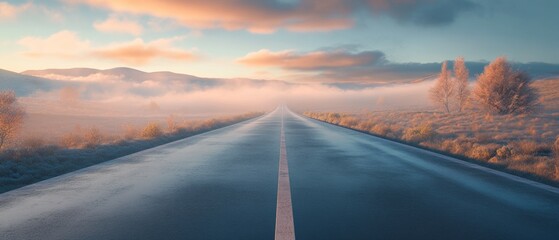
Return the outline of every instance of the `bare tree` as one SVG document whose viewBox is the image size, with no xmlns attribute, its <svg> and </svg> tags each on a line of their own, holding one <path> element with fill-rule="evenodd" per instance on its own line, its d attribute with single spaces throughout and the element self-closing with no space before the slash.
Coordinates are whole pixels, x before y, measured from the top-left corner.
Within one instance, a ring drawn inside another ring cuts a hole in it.
<svg viewBox="0 0 559 240">
<path fill-rule="evenodd" d="M 23 108 L 17 103 L 17 99 L 15 93 L 12 91 L 2 91 L 0 94 L 0 150 L 4 146 L 7 141 L 17 133 L 23 123 L 25 112 Z"/>
<path fill-rule="evenodd" d="M 450 113 L 450 104 L 453 97 L 455 93 L 454 90 L 454 86 L 450 77 L 450 73 L 447 68 L 447 63 L 448 62 L 444 61 L 441 68 L 441 72 L 436 82 L 434 87 L 430 91 L 431 95 L 431 99 L 437 104 L 441 105 L 447 113 Z"/>
<path fill-rule="evenodd" d="M 477 78 L 477 85 L 473 92 L 475 98 L 481 105 L 485 109 L 491 112 L 501 114 L 509 114 L 530 112 L 537 106 L 539 98 L 537 92 L 530 85 L 530 77 L 524 72 L 513 70 L 510 65 L 504 57 L 500 57 L 485 67 L 484 72 Z"/>
<path fill-rule="evenodd" d="M 455 79 L 454 83 L 455 87 L 455 98 L 459 113 L 463 110 L 469 99 L 470 93 L 469 86 L 468 88 L 469 71 L 467 68 L 463 57 L 458 57 L 454 63 L 454 71 Z"/>
</svg>

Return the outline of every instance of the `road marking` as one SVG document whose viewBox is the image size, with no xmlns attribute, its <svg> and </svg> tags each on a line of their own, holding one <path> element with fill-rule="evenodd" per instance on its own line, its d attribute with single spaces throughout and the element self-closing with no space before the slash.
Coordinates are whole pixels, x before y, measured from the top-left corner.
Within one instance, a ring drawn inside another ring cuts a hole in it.
<svg viewBox="0 0 559 240">
<path fill-rule="evenodd" d="M 281 112 L 281 122 L 280 145 L 279 172 L 278 170 L 278 185 L 277 202 L 276 215 L 275 238 L 277 240 L 288 240 L 295 239 L 292 204 L 291 197 L 289 174 L 288 167 L 287 154 L 285 145 L 284 122 L 284 108 L 282 105 Z"/>
</svg>

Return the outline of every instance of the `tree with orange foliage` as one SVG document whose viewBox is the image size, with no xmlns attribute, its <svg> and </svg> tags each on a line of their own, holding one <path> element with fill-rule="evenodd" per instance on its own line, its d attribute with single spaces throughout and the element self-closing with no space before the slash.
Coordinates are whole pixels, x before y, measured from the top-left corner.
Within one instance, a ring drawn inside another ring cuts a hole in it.
<svg viewBox="0 0 559 240">
<path fill-rule="evenodd" d="M 444 61 L 441 68 L 441 72 L 436 82 L 434 87 L 430 90 L 431 98 L 435 103 L 443 107 L 446 113 L 450 113 L 450 109 L 451 101 L 455 95 L 455 91 L 453 83 L 451 79 L 451 75 L 447 68 L 447 63 L 448 62 Z"/>
<path fill-rule="evenodd" d="M 530 112 L 539 104 L 539 98 L 537 92 L 530 85 L 530 78 L 525 72 L 513 70 L 510 65 L 504 57 L 500 57 L 495 60 L 485 67 L 484 72 L 478 77 L 476 86 L 473 93 L 477 102 L 487 111 L 499 114 L 517 114 Z"/>
<path fill-rule="evenodd" d="M 468 101 L 470 96 L 469 83 L 468 81 L 469 77 L 469 71 L 467 68 L 463 57 L 458 57 L 454 63 L 454 73 L 455 77 L 454 81 L 455 89 L 455 99 L 457 107 L 458 112 L 464 111 L 464 108 Z"/>
</svg>

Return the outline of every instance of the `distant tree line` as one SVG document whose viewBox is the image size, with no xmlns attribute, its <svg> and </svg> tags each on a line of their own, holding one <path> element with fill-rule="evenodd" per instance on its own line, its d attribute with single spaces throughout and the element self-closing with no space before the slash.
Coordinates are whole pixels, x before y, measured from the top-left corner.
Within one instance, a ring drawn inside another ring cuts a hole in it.
<svg viewBox="0 0 559 240">
<path fill-rule="evenodd" d="M 483 73 L 477 76 L 477 83 L 472 92 L 469 88 L 469 71 L 467 68 L 463 57 L 459 57 L 454 62 L 454 78 L 448 69 L 446 61 L 442 63 L 441 71 L 434 85 L 430 91 L 430 96 L 433 102 L 439 106 L 447 113 L 454 111 L 460 112 L 464 110 L 465 106 L 470 103 L 476 103 L 482 109 L 488 112 L 499 114 L 519 114 L 531 112 L 535 109 L 539 101 L 539 97 L 536 91 L 530 85 L 531 79 L 525 72 L 514 70 L 504 57 L 499 57 L 485 67 Z"/>
</svg>

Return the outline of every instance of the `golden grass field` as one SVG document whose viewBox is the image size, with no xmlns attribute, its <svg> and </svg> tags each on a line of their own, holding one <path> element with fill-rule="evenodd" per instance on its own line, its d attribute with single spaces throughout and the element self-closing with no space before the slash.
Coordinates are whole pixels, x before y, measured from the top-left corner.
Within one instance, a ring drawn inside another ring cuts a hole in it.
<svg viewBox="0 0 559 240">
<path fill-rule="evenodd" d="M 541 105 L 534 113 L 519 115 L 495 115 L 482 112 L 472 103 L 464 112 L 447 114 L 437 110 L 419 111 L 399 111 L 395 110 L 358 113 L 306 112 L 305 115 L 319 120 L 371 133 L 377 135 L 406 142 L 484 163 L 499 168 L 542 180 L 559 182 L 559 148 L 559 79 L 549 79 L 532 82 L 532 86 L 539 91 Z"/>
</svg>

